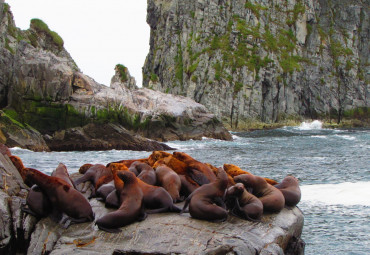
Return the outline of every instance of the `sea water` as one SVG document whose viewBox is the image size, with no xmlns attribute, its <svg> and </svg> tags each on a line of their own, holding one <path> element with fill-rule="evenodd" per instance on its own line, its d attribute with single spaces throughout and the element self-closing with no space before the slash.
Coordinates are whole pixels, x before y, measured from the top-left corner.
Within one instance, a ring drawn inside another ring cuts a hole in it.
<svg viewBox="0 0 370 255">
<path fill-rule="evenodd" d="M 225 163 L 234 164 L 251 173 L 280 181 L 287 175 L 294 175 L 299 179 L 302 193 L 302 199 L 298 206 L 304 214 L 304 225 L 302 237 L 306 244 L 305 254 L 369 254 L 370 244 L 370 129 L 351 129 L 345 130 L 323 129 L 320 121 L 308 122 L 296 127 L 285 127 L 280 129 L 233 133 L 233 141 L 224 141 L 205 138 L 199 141 L 177 141 L 166 143 L 170 146 L 187 153 L 199 161 L 210 163 L 216 166 L 221 166 Z M 56 168 L 59 162 L 63 162 L 67 167 L 70 173 L 77 172 L 80 166 L 86 163 L 97 163 L 106 164 L 113 161 L 148 157 L 151 152 L 124 151 L 120 150 L 73 152 L 32 152 L 28 150 L 13 148 L 11 153 L 21 157 L 25 166 L 35 168 L 49 174 Z"/>
</svg>

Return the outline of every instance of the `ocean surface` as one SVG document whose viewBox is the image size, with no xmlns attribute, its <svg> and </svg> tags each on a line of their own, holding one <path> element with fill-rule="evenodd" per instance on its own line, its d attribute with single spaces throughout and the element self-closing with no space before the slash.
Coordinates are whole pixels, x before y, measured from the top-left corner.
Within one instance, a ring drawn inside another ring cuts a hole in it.
<svg viewBox="0 0 370 255">
<path fill-rule="evenodd" d="M 249 172 L 281 181 L 287 175 L 294 175 L 300 180 L 302 199 L 298 206 L 302 211 L 305 217 L 304 227 L 302 237 L 306 244 L 305 254 L 369 254 L 370 246 L 370 129 L 353 129 L 343 130 L 323 129 L 319 120 L 309 123 L 304 123 L 296 127 L 285 127 L 280 129 L 249 132 L 232 133 L 234 141 L 223 141 L 205 138 L 200 141 L 174 141 L 167 144 L 189 154 L 197 160 L 210 163 L 216 166 L 221 166 L 225 163 L 234 164 Z M 59 162 L 63 162 L 67 167 L 70 173 L 77 172 L 80 166 L 86 163 L 97 163 L 106 164 L 113 161 L 148 157 L 151 152 L 122 151 L 118 150 L 102 151 L 70 152 L 34 152 L 13 147 L 12 154 L 21 157 L 25 166 L 35 168 L 49 174 L 56 168 Z"/>
</svg>

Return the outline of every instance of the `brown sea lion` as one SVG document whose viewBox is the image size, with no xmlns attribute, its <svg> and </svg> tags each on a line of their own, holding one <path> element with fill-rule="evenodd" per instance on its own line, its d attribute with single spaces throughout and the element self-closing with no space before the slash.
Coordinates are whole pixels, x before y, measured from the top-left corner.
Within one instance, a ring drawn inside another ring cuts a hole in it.
<svg viewBox="0 0 370 255">
<path fill-rule="evenodd" d="M 164 151 L 153 151 L 151 155 L 148 158 L 148 164 L 153 167 L 156 161 L 161 160 L 165 159 L 164 158 L 172 156 L 173 155 L 169 153 Z"/>
<path fill-rule="evenodd" d="M 165 165 L 163 160 L 161 160 L 156 162 L 154 166 L 157 179 L 159 185 L 166 189 L 172 198 L 174 203 L 179 202 L 180 200 L 181 180 L 178 174 L 166 165 Z"/>
<path fill-rule="evenodd" d="M 20 174 L 23 180 L 25 180 L 25 175 L 24 170 L 25 168 L 21 159 L 20 158 L 20 157 L 13 155 L 12 155 L 9 157 L 13 164 L 16 168 Z M 33 185 L 28 185 L 31 186 Z"/>
<path fill-rule="evenodd" d="M 70 217 L 68 223 L 79 223 L 94 220 L 94 214 L 92 210 L 91 206 L 88 201 L 80 192 L 75 189 L 68 183 L 62 179 L 55 177 L 49 176 L 35 169 L 29 168 L 25 168 L 25 178 L 27 182 L 35 184 L 41 189 L 43 193 L 47 196 L 51 203 L 53 208 L 60 212 L 64 213 Z M 65 225 L 66 228 L 68 225 Z"/>
<path fill-rule="evenodd" d="M 187 171 L 186 175 L 190 176 L 194 181 L 200 185 L 215 181 L 216 180 L 216 176 L 210 168 L 205 164 L 196 160 L 189 155 L 185 153 L 181 152 L 173 152 L 173 157 L 183 162 L 187 165 L 186 171 L 187 169 Z"/>
<path fill-rule="evenodd" d="M 128 168 L 130 167 L 132 163 L 137 161 L 145 163 L 148 163 L 148 158 L 144 158 L 140 159 L 136 159 L 122 160 L 108 163 L 106 166 L 107 167 L 111 166 L 110 165 L 110 164 L 115 163 L 123 164 Z"/>
<path fill-rule="evenodd" d="M 96 192 L 96 196 L 98 199 L 99 200 L 105 201 L 107 197 L 111 192 L 116 190 L 115 188 L 114 181 L 111 181 L 111 182 L 104 184 L 99 187 Z"/>
<path fill-rule="evenodd" d="M 187 197 L 188 196 L 195 190 L 200 187 L 200 185 L 196 183 L 188 176 L 183 175 L 179 175 L 181 182 L 181 186 L 180 195 L 183 196 Z"/>
<path fill-rule="evenodd" d="M 49 199 L 48 198 L 36 184 L 31 187 L 31 188 L 28 193 L 26 199 L 26 205 L 29 207 L 25 207 L 25 205 L 22 205 L 22 211 L 26 212 L 38 218 L 45 217 L 49 215 L 51 213 L 52 209 L 52 205 Z"/>
<path fill-rule="evenodd" d="M 150 185 L 138 179 L 138 183 L 144 195 L 143 201 L 145 208 L 150 209 L 145 212 L 150 213 L 173 212 L 179 212 L 182 210 L 181 209 L 174 205 L 173 200 L 169 193 L 162 187 L 161 187 Z"/>
<path fill-rule="evenodd" d="M 70 177 L 66 166 L 62 163 L 59 163 L 58 167 L 52 172 L 51 176 L 60 178 L 62 179 L 75 188 L 76 188 L 73 181 Z"/>
<path fill-rule="evenodd" d="M 251 193 L 261 200 L 265 212 L 279 212 L 284 208 L 285 200 L 283 195 L 278 189 L 271 185 L 262 177 L 250 174 L 242 174 L 234 177 L 235 182 L 239 183 L 243 183 L 247 190 L 251 189 Z"/>
<path fill-rule="evenodd" d="M 226 204 L 228 208 L 230 208 L 231 213 L 236 216 L 249 220 L 255 221 L 260 219 L 263 213 L 263 205 L 261 201 L 256 197 L 247 191 L 242 183 L 238 183 L 233 186 L 227 189 L 226 196 Z"/>
<path fill-rule="evenodd" d="M 138 180 L 133 172 L 127 171 L 119 171 L 116 175 L 125 183 L 121 190 L 121 185 L 116 187 L 119 192 L 119 195 L 121 202 L 119 209 L 115 211 L 109 213 L 100 218 L 96 221 L 96 225 L 98 225 L 99 229 L 109 232 L 118 232 L 122 231 L 119 228 L 132 223 L 136 221 L 145 219 L 146 215 L 143 210 L 143 193 L 141 189 L 138 184 Z"/>
<path fill-rule="evenodd" d="M 237 166 L 232 164 L 224 164 L 223 167 L 227 174 L 228 174 L 232 177 L 234 177 L 243 174 L 250 174 L 252 173 L 243 170 Z M 278 182 L 272 179 L 268 178 L 264 178 L 269 184 L 274 185 L 278 183 Z"/>
<path fill-rule="evenodd" d="M 223 200 L 228 183 L 227 175 L 223 169 L 219 168 L 217 179 L 211 183 L 202 185 L 189 195 L 185 202 L 182 212 L 189 206 L 189 211 L 191 216 L 198 219 L 212 221 L 223 221 L 227 219 L 227 211 L 224 204 L 223 205 Z"/>
<path fill-rule="evenodd" d="M 148 164 L 137 161 L 132 164 L 131 165 L 129 169 L 131 171 L 135 171 L 138 173 L 137 177 L 141 180 L 148 184 L 152 185 L 156 185 L 157 181 L 156 173 L 155 172 L 153 168 L 149 165 Z"/>
<path fill-rule="evenodd" d="M 299 186 L 299 182 L 297 178 L 293 176 L 286 176 L 281 183 L 273 186 L 278 189 L 282 192 L 282 193 L 285 199 L 285 204 L 288 206 L 295 206 L 300 202 L 301 196 L 301 191 Z"/>
<path fill-rule="evenodd" d="M 101 164 L 95 164 L 87 169 L 87 170 L 83 176 L 79 178 L 75 181 L 75 185 L 77 186 L 81 183 L 89 181 L 94 185 L 94 188 L 90 197 L 95 197 L 95 193 L 96 191 L 100 186 L 113 180 L 113 176 L 111 171 L 103 165 Z"/>
</svg>

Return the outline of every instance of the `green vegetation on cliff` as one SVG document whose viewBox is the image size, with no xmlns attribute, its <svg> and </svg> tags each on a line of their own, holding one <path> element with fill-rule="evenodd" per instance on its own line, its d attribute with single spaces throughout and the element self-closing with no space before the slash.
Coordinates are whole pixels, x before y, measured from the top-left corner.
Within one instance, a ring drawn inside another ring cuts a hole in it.
<svg viewBox="0 0 370 255">
<path fill-rule="evenodd" d="M 44 33 L 50 37 L 56 46 L 57 45 L 60 49 L 63 47 L 64 43 L 63 39 L 55 32 L 49 29 L 48 25 L 46 23 L 39 19 L 32 19 L 30 23 L 30 27 L 37 31 L 39 33 Z M 32 41 L 31 42 L 32 44 Z"/>
<path fill-rule="evenodd" d="M 125 66 L 121 64 L 117 64 L 116 66 L 116 70 L 118 71 L 120 79 L 122 82 L 126 82 L 128 80 L 127 71 L 127 67 L 125 67 Z"/>
</svg>

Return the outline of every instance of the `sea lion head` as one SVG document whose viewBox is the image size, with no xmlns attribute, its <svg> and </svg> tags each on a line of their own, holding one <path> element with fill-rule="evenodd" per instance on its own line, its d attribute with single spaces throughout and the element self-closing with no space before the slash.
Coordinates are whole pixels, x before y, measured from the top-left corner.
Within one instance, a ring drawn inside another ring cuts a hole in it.
<svg viewBox="0 0 370 255">
<path fill-rule="evenodd" d="M 243 184 L 241 183 L 236 183 L 236 184 L 232 186 L 229 188 L 228 188 L 227 192 L 227 196 L 235 196 L 239 197 L 244 191 L 245 189 Z"/>
</svg>

